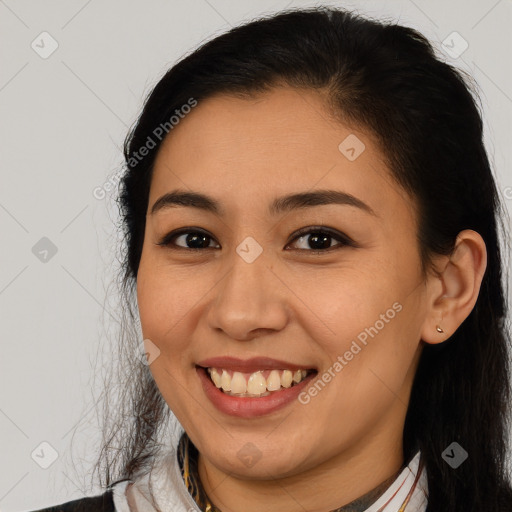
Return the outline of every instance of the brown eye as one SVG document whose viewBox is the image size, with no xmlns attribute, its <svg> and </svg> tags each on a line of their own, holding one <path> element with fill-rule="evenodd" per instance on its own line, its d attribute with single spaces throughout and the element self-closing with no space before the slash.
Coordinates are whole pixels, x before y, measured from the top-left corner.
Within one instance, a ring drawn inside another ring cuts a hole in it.
<svg viewBox="0 0 512 512">
<path fill-rule="evenodd" d="M 298 249 L 310 252 L 325 252 L 335 248 L 339 248 L 345 246 L 354 246 L 352 240 L 342 233 L 321 227 L 314 228 L 304 228 L 298 232 L 293 240 L 298 240 L 306 246 Z M 340 242 L 333 246 L 331 244 L 333 240 Z"/>
<path fill-rule="evenodd" d="M 346 246 L 355 246 L 355 244 L 350 238 L 343 234 L 334 230 L 320 226 L 305 228 L 296 233 L 292 241 L 298 240 L 306 246 L 296 250 L 308 252 L 319 253 L 326 252 Z M 166 235 L 157 245 L 166 247 L 170 249 L 195 251 L 205 249 L 220 248 L 219 244 L 211 245 L 215 239 L 206 232 L 197 228 L 186 227 L 172 232 Z M 333 240 L 339 243 L 332 245 Z"/>
<path fill-rule="evenodd" d="M 190 228 L 183 228 L 177 231 L 174 231 L 165 236 L 157 245 L 168 247 L 174 249 L 197 250 L 212 248 L 209 243 L 214 240 L 214 239 L 204 231 Z M 180 243 L 176 243 L 179 239 Z"/>
</svg>

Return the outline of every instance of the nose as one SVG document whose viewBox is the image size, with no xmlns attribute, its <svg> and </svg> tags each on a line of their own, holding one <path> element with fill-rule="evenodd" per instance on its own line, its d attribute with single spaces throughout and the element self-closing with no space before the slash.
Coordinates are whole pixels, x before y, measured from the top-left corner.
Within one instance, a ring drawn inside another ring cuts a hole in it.
<svg viewBox="0 0 512 512">
<path fill-rule="evenodd" d="M 283 329 L 288 322 L 289 312 L 287 305 L 286 287 L 269 266 L 262 254 L 250 264 L 235 252 L 229 263 L 229 268 L 213 290 L 213 296 L 207 315 L 207 320 L 210 328 L 218 331 L 222 331 L 231 338 L 240 341 L 245 341 Z"/>
</svg>

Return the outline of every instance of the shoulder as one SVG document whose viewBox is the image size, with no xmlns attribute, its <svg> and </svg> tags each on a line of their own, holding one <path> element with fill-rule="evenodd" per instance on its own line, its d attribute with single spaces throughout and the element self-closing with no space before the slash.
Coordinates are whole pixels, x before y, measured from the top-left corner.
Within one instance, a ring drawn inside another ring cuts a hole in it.
<svg viewBox="0 0 512 512">
<path fill-rule="evenodd" d="M 115 508 L 113 498 L 113 491 L 109 489 L 104 494 L 93 497 L 88 497 L 72 501 L 31 512 L 111 512 L 115 512 Z"/>
</svg>

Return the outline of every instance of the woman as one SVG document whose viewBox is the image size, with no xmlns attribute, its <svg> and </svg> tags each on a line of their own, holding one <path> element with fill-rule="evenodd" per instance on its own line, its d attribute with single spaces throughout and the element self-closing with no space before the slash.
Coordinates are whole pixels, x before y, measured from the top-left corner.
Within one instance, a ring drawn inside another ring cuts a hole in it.
<svg viewBox="0 0 512 512">
<path fill-rule="evenodd" d="M 169 70 L 152 91 L 125 146 L 126 171 L 121 183 L 120 204 L 126 242 L 124 284 L 128 306 L 136 296 L 147 364 L 140 361 L 135 338 L 123 349 L 134 370 L 122 380 L 124 407 L 108 428 L 98 467 L 108 489 L 102 496 L 68 503 L 52 510 L 201 511 L 457 511 L 512 510 L 512 493 L 508 477 L 506 435 L 509 418 L 509 353 L 499 240 L 500 202 L 482 139 L 482 120 L 462 72 L 437 59 L 428 41 L 413 29 L 366 19 L 346 11 L 322 7 L 284 12 L 237 27 L 205 44 Z M 174 414 L 183 428 L 177 447 L 161 441 Z"/>
</svg>

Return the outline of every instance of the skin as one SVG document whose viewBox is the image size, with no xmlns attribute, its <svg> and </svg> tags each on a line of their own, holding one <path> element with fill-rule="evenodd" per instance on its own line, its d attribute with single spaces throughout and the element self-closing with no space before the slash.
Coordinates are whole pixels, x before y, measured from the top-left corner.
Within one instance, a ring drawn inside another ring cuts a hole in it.
<svg viewBox="0 0 512 512">
<path fill-rule="evenodd" d="M 381 152 L 370 135 L 331 119 L 318 92 L 280 87 L 246 100 L 220 94 L 200 102 L 173 130 L 159 150 L 152 179 L 144 243 L 137 281 L 137 296 L 144 338 L 150 339 L 161 352 L 149 367 L 162 395 L 199 451 L 199 475 L 210 500 L 223 511 L 326 512 L 355 500 L 396 473 L 403 464 L 402 435 L 411 386 L 423 344 L 445 342 L 469 314 L 476 301 L 486 263 L 485 245 L 480 235 L 470 229 L 460 232 L 454 254 L 433 260 L 439 274 L 421 278 L 416 237 L 417 225 L 415 203 L 392 179 Z M 243 358 L 267 356 L 318 369 L 321 376 L 350 346 L 360 332 L 373 325 L 396 301 L 403 307 L 306 406 L 296 401 L 277 412 L 247 420 L 222 414 L 205 396 L 194 365 L 204 358 L 227 355 Z M 351 205 L 319 205 L 270 216 L 266 208 L 277 196 L 320 189 L 334 189 L 352 194 L 374 209 L 375 217 Z M 176 206 L 151 214 L 151 207 L 160 196 L 177 188 L 204 193 L 219 201 L 226 215 L 220 216 L 191 207 Z M 174 238 L 175 248 L 156 245 L 171 231 L 190 225 L 208 231 L 210 248 L 186 252 L 186 236 Z M 324 225 L 349 237 L 357 246 L 341 245 L 337 238 L 328 238 L 323 254 L 313 254 L 314 240 L 294 236 L 297 229 Z M 264 250 L 254 262 L 248 264 L 235 250 L 247 236 L 253 237 Z M 337 147 L 351 133 L 365 143 L 365 150 L 352 162 Z M 236 453 L 250 441 L 262 456 L 252 467 L 247 467 Z M 435 331 L 439 324 L 445 333 Z"/>
</svg>

